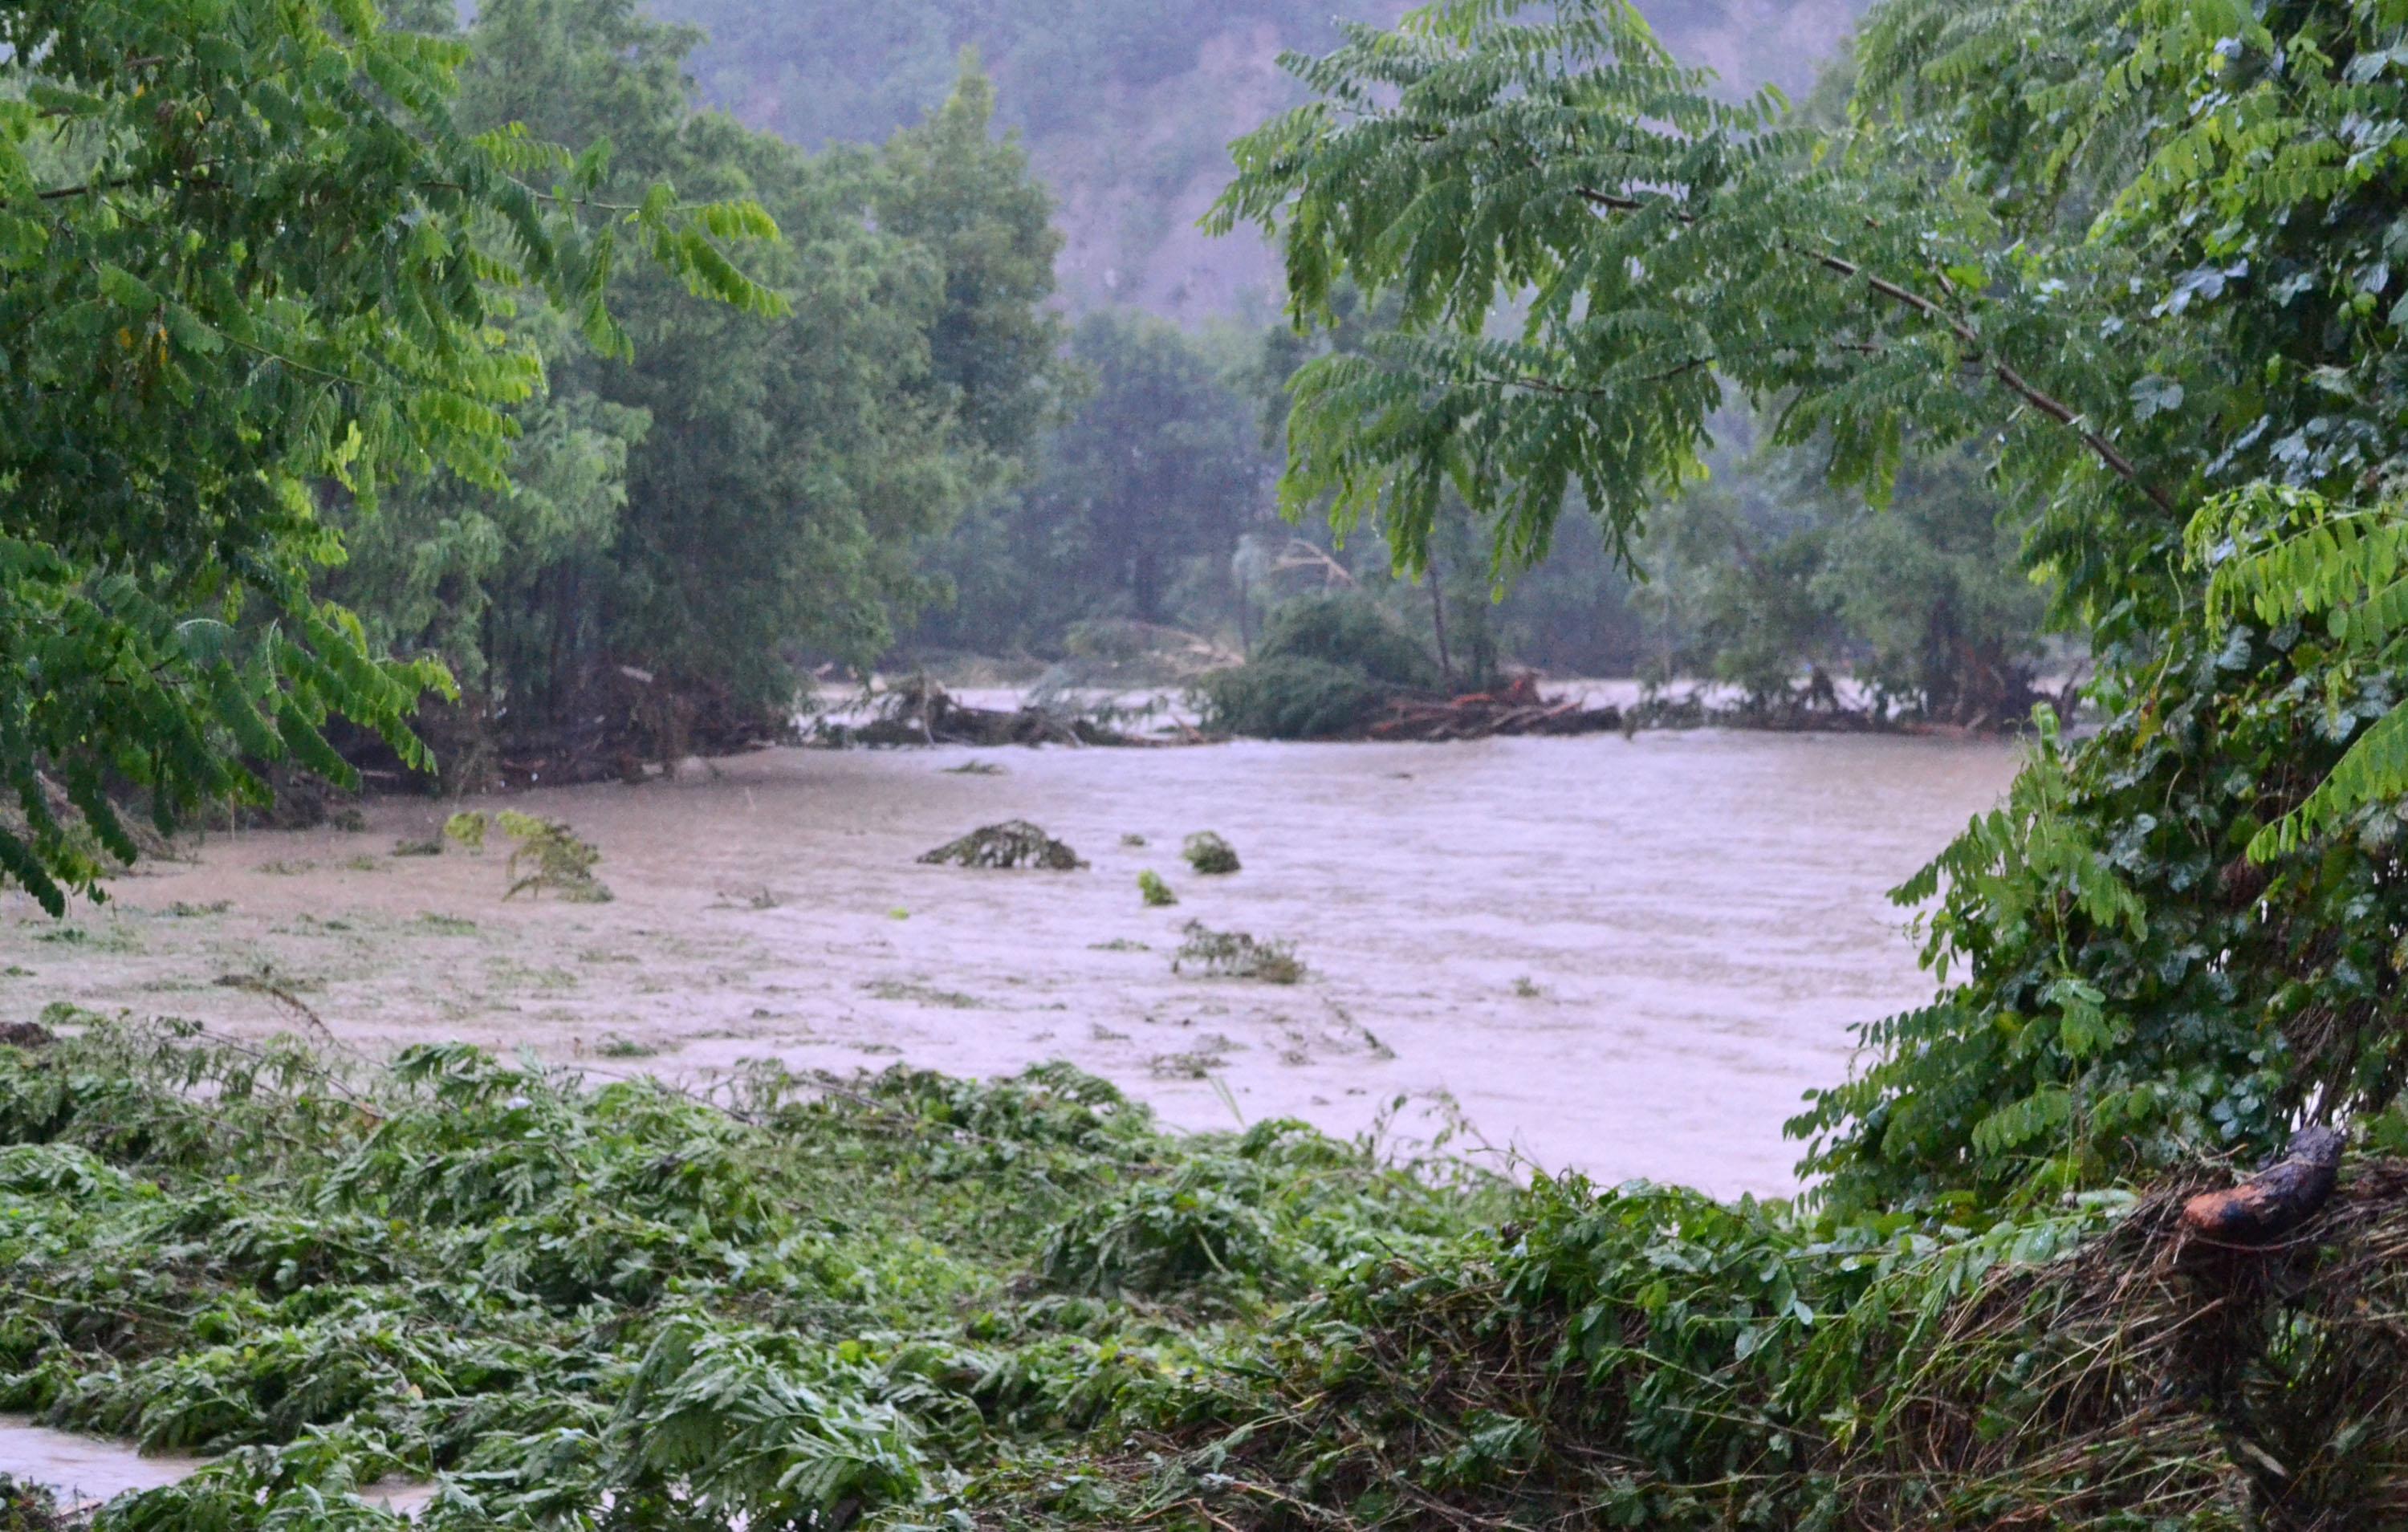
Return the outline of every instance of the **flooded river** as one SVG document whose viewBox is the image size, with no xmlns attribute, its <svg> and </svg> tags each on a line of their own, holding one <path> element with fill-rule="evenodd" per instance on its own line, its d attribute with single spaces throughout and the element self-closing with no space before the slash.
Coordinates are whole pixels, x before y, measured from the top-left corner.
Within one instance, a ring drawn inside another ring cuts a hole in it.
<svg viewBox="0 0 2408 1532">
<path fill-rule="evenodd" d="M 1720 1194 L 1789 1192 L 1797 1149 L 1779 1129 L 1805 1089 L 1845 1075 L 1853 1025 L 1928 995 L 1885 893 L 2000 793 L 2015 764 L 2013 747 L 1965 741 L 1702 732 L 1425 746 L 1236 744 L 1200 749 L 766 752 L 686 770 L 678 780 L 520 795 L 509 806 L 566 820 L 600 847 L 613 904 L 505 901 L 504 852 L 394 855 L 397 841 L 434 835 L 452 804 L 373 804 L 366 830 L 214 835 L 193 859 L 122 881 L 113 906 L 54 927 L 17 895 L 0 941 L 0 1007 L 23 1017 L 58 999 L 251 1033 L 307 1025 L 279 990 L 365 1049 L 458 1037 L 612 1071 L 698 1076 L 758 1056 L 840 1071 L 900 1062 L 987 1076 L 1058 1056 L 1111 1078 L 1183 1126 L 1293 1114 L 1341 1134 L 1361 1131 L 1401 1095 L 1423 1124 L 1447 1097 L 1489 1143 L 1543 1167 L 1683 1181 Z M 982 872 L 917 865 L 916 854 L 981 824 L 1017 816 L 1040 823 L 1094 864 L 1084 873 Z M 1293 987 L 1174 974 L 1170 960 L 1187 921 L 1293 941 L 1309 975 Z M 1182 836 L 1209 828 L 1228 838 L 1245 862 L 1234 878 L 1194 877 L 1177 856 Z M 1147 867 L 1169 879 L 1181 906 L 1145 909 L 1135 884 Z"/>
</svg>

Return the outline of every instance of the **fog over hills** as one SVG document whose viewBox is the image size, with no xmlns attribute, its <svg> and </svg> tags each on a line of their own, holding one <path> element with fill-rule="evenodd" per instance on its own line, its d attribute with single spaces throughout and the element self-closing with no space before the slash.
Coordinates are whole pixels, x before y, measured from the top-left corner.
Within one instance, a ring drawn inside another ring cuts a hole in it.
<svg viewBox="0 0 2408 1532">
<path fill-rule="evenodd" d="M 998 82 L 1002 125 L 1021 130 L 1055 196 L 1067 242 L 1058 268 L 1065 296 L 1079 308 L 1124 302 L 1186 322 L 1270 306 L 1278 279 L 1270 251 L 1253 236 L 1210 239 L 1194 226 L 1227 180 L 1226 142 L 1299 98 L 1275 60 L 1283 49 L 1324 49 L 1335 39 L 1333 14 L 1388 24 L 1411 7 L 1400 0 L 1222 0 L 1214 5 L 1150 0 L 646 0 L 656 16 L 703 26 L 710 35 L 692 64 L 707 98 L 748 122 L 808 145 L 880 139 L 943 98 L 964 48 L 974 48 Z M 1853 23 L 1866 0 L 1640 0 L 1641 8 L 1682 59 L 1709 65 L 1739 88 L 1770 82 L 1799 92 Z"/>
</svg>

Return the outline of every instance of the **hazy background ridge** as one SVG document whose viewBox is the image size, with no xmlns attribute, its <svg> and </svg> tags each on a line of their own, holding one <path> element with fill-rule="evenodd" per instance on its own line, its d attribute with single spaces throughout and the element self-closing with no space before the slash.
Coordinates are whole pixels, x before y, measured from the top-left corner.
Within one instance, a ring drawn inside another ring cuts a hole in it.
<svg viewBox="0 0 2408 1532">
<path fill-rule="evenodd" d="M 1227 142 L 1300 98 L 1275 61 L 1283 49 L 1326 49 L 1337 38 L 1336 15 L 1389 25 L 1412 7 L 1405 0 L 1356 0 L 1333 11 L 1328 0 L 1226 0 L 1211 5 L 1118 0 L 646 0 L 654 15 L 709 31 L 692 64 L 706 99 L 747 122 L 812 149 L 834 141 L 877 142 L 942 101 L 963 49 L 974 47 L 998 83 L 1000 122 L 1025 135 L 1037 168 L 1054 193 L 1066 245 L 1057 266 L 1063 296 L 1076 309 L 1123 303 L 1187 323 L 1223 315 L 1266 319 L 1276 299 L 1272 253 L 1255 237 L 1208 238 L 1194 226 L 1228 179 Z M 1799 93 L 1862 9 L 1866 0 L 1642 0 L 1641 7 L 1682 60 L 1709 65 L 1738 88 L 1771 83 Z"/>
</svg>

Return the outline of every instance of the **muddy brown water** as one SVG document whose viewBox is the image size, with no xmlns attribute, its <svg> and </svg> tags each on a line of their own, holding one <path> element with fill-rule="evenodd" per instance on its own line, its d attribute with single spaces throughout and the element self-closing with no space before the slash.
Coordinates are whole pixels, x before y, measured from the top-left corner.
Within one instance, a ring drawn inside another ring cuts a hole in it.
<svg viewBox="0 0 2408 1532">
<path fill-rule="evenodd" d="M 403 857 L 396 842 L 435 835 L 453 805 L 373 804 L 366 830 L 225 834 L 116 887 L 113 903 L 56 924 L 12 895 L 0 935 L 0 1016 L 33 1017 L 50 1002 L 196 1020 L 234 1035 L 323 1027 L 364 1051 L 454 1037 L 611 1072 L 703 1078 L 752 1057 L 842 1071 L 903 1062 L 983 1077 L 1061 1057 L 1112 1079 L 1184 1127 L 1291 1114 L 1341 1134 L 1365 1130 L 1403 1097 L 1398 1138 L 1429 1135 L 1454 1106 L 1489 1145 L 1544 1167 L 1685 1181 L 1719 1194 L 1793 1192 L 1796 1148 L 1780 1132 L 1805 1090 L 1846 1075 L 1853 1024 L 1921 1001 L 1931 989 L 1885 895 L 2004 789 L 2017 756 L 1996 742 L 1707 732 L 1426 746 L 1248 744 L 1152 751 L 771 752 L 685 770 L 677 780 L 535 793 L 486 804 L 561 818 L 600 846 L 609 905 L 507 899 L 506 851 Z M 94 1498 L 176 1480 L 194 1466 L 0 1418 L 0 1468 Z M 917 865 L 917 854 L 978 825 L 1015 816 L 1039 822 L 1094 864 L 1084 873 L 982 872 Z M 1292 987 L 1172 972 L 1187 921 L 1293 941 L 1309 973 Z M 1209 828 L 1229 838 L 1245 864 L 1232 878 L 1193 876 L 1177 855 L 1183 836 Z M 1173 883 L 1178 909 L 1145 909 L 1136 881 L 1149 867 Z"/>
<path fill-rule="evenodd" d="M 1550 1168 L 1682 1181 L 1718 1194 L 1790 1192 L 1797 1150 L 1780 1132 L 1805 1090 L 1846 1075 L 1853 1026 L 1928 996 L 1899 913 L 1882 896 L 2002 791 L 2017 757 L 1995 742 L 1706 732 L 1420 746 L 1237 744 L 1198 749 L 767 752 L 685 770 L 677 780 L 518 795 L 509 806 L 566 820 L 600 847 L 610 905 L 505 898 L 505 852 L 393 855 L 398 839 L 434 835 L 452 805 L 388 801 L 369 808 L 367 831 L 214 835 L 193 859 L 122 881 L 111 905 L 56 926 L 18 895 L 0 936 L 0 1014 L 32 1016 L 48 1001 L 193 1019 L 238 1034 L 308 1027 L 280 989 L 344 1041 L 372 1050 L 452 1037 L 614 1071 L 696 1077 L 759 1056 L 841 1071 L 901 1062 L 983 1077 L 1061 1057 L 1116 1081 L 1184 1127 L 1289 1115 L 1355 1133 L 1401 1095 L 1412 1117 L 1446 1093 L 1488 1142 Z M 1031 818 L 1088 857 L 1088 872 L 996 872 L 918 866 L 917 854 L 983 823 Z M 1309 975 L 1290 987 L 1172 972 L 1187 921 L 1293 941 Z M 1236 877 L 1198 878 L 1178 857 L 1182 837 L 1208 828 L 1227 837 L 1245 862 Z M 1179 908 L 1145 909 L 1136 881 L 1149 867 L 1172 882 Z"/>
</svg>

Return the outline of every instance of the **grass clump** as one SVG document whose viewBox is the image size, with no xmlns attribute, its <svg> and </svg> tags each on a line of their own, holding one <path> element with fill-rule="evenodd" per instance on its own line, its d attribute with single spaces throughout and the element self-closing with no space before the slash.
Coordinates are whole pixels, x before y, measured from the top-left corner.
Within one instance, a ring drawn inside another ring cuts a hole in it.
<svg viewBox="0 0 2408 1532">
<path fill-rule="evenodd" d="M 1235 874 L 1240 870 L 1241 865 L 1238 854 L 1228 841 L 1214 832 L 1206 831 L 1189 835 L 1183 842 L 1182 855 L 1198 875 L 1216 876 Z"/>
<path fill-rule="evenodd" d="M 1151 869 L 1143 869 L 1139 875 L 1139 886 L 1143 903 L 1148 908 L 1174 908 L 1179 902 L 1178 896 L 1166 881 Z"/>
<path fill-rule="evenodd" d="M 1030 867 L 1064 871 L 1082 869 L 1088 865 L 1066 844 L 1048 836 L 1039 826 L 1025 821 L 1014 820 L 981 828 L 918 857 L 921 864 L 1001 869 Z"/>
<path fill-rule="evenodd" d="M 1173 958 L 1173 972 L 1199 971 L 1207 976 L 1254 980 L 1280 984 L 1294 984 L 1303 980 L 1308 970 L 1296 955 L 1293 942 L 1278 939 L 1261 939 L 1244 932 L 1220 932 L 1192 921 L 1184 928 L 1184 940 Z"/>
</svg>

